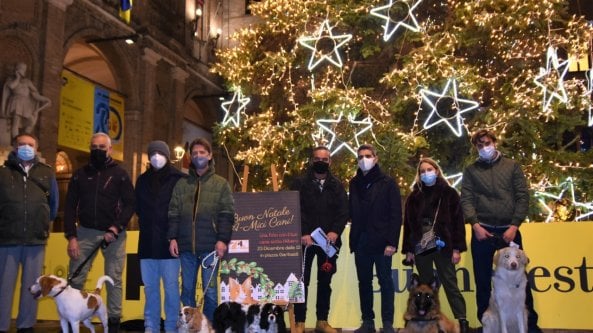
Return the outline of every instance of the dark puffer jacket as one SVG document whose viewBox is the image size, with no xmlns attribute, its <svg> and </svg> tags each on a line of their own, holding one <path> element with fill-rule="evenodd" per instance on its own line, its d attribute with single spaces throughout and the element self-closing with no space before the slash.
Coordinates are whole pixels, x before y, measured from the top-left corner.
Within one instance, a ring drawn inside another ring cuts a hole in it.
<svg viewBox="0 0 593 333">
<path fill-rule="evenodd" d="M 209 169 L 204 175 L 199 176 L 193 167 L 190 167 L 189 177 L 179 180 L 174 188 L 168 211 L 169 226 L 167 235 L 168 239 L 176 239 L 180 252 L 191 252 L 195 254 L 213 251 L 217 240 L 228 244 L 231 238 L 234 219 L 234 202 L 229 184 L 224 178 L 215 174 L 212 162 Z"/>
<path fill-rule="evenodd" d="M 527 215 L 529 206 L 529 193 L 526 179 L 518 163 L 511 159 L 504 157 L 499 153 L 498 157 L 490 163 L 479 159 L 465 169 L 463 175 L 461 195 L 461 204 L 466 222 L 473 224 L 479 222 L 495 226 L 520 225 Z"/>
<path fill-rule="evenodd" d="M 467 250 L 466 239 L 465 226 L 458 193 L 443 180 L 438 177 L 436 185 L 429 187 L 423 186 L 421 191 L 419 186 L 415 185 L 413 191 L 408 197 L 406 201 L 405 208 L 402 253 L 414 252 L 415 246 L 420 240 L 422 236 L 422 220 L 425 216 L 430 215 L 432 222 L 438 206 L 438 212 L 434 229 L 435 233 L 445 242 L 445 246 L 441 251 L 447 254 L 451 254 L 453 249 L 463 252 Z"/>
<path fill-rule="evenodd" d="M 58 194 L 56 178 L 51 167 L 38 161 L 36 157 L 32 166 L 27 173 L 21 168 L 20 163 L 14 152 L 11 152 L 4 164 L 0 169 L 0 245 L 45 245 L 49 236 L 50 222 L 55 218 L 58 206 Z"/>
<path fill-rule="evenodd" d="M 140 259 L 172 259 L 169 250 L 169 243 L 167 238 L 168 220 L 168 210 L 170 201 L 174 187 L 179 180 L 186 175 L 171 165 L 172 164 L 168 164 L 159 170 L 151 168 L 142 174 L 137 180 L 135 189 L 136 197 L 136 211 L 138 216 L 139 230 L 138 255 Z"/>
<path fill-rule="evenodd" d="M 301 215 L 301 229 L 302 235 L 310 235 L 316 228 L 320 227 L 325 233 L 334 232 L 339 235 L 342 233 L 349 217 L 348 212 L 348 199 L 344 188 L 340 181 L 329 172 L 323 187 L 323 191 L 320 191 L 318 184 L 314 181 L 316 180 L 310 167 L 305 175 L 298 178 L 291 184 L 290 189 L 300 193 Z M 341 247 L 341 240 L 339 237 L 336 246 Z"/>
</svg>

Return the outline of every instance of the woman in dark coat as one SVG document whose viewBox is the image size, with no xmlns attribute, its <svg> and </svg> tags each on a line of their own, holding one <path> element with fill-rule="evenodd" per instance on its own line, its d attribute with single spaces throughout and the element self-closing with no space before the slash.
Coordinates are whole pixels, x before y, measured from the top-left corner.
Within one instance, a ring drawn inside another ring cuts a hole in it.
<svg viewBox="0 0 593 333">
<path fill-rule="evenodd" d="M 452 188 L 442 174 L 441 168 L 435 161 L 429 158 L 422 158 L 419 162 L 413 191 L 406 200 L 405 207 L 403 242 L 402 251 L 406 256 L 406 261 L 415 262 L 421 283 L 430 283 L 433 278 L 433 263 L 436 268 L 439 279 L 442 283 L 455 318 L 459 320 L 461 333 L 468 332 L 468 323 L 466 319 L 466 308 L 464 299 L 458 287 L 455 266 L 460 261 L 461 252 L 467 251 L 464 221 L 459 196 L 456 190 Z M 416 247 L 424 233 L 432 229 L 444 244 L 432 251 L 416 254 Z"/>
</svg>

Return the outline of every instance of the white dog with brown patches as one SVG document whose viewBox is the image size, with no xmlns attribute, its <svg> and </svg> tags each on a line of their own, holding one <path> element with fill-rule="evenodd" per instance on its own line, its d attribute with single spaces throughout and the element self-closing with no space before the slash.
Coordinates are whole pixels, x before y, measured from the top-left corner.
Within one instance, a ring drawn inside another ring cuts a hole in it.
<svg viewBox="0 0 593 333">
<path fill-rule="evenodd" d="M 490 301 L 488 308 L 482 317 L 483 333 L 523 333 L 527 332 L 527 310 L 525 304 L 527 278 L 525 272 L 525 268 L 529 260 L 523 251 L 516 246 L 501 248 L 494 256 L 494 263 L 496 267 L 492 279 L 492 289 Z"/>
<path fill-rule="evenodd" d="M 29 288 L 35 299 L 46 296 L 54 298 L 60 318 L 62 332 L 69 332 L 68 327 L 69 322 L 74 333 L 78 333 L 80 321 L 93 333 L 96 332 L 90 318 L 94 316 L 98 317 L 102 324 L 103 328 L 103 332 L 108 333 L 108 319 L 106 307 L 101 298 L 100 293 L 103 285 L 106 281 L 113 285 L 114 281 L 108 276 L 103 276 L 99 278 L 95 290 L 91 292 L 81 291 L 70 286 L 65 279 L 52 275 L 42 275 L 36 281 L 36 283 Z"/>
<path fill-rule="evenodd" d="M 177 329 L 178 327 L 178 333 L 209 333 L 214 331 L 210 323 L 203 313 L 202 313 L 200 308 L 196 308 L 185 306 L 181 309 L 180 316 L 178 322 Z"/>
</svg>

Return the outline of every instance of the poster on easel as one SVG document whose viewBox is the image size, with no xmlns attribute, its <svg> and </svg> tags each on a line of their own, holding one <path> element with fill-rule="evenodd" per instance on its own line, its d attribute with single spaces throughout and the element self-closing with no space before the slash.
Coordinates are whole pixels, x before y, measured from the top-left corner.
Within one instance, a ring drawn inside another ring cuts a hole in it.
<svg viewBox="0 0 593 333">
<path fill-rule="evenodd" d="M 290 303 L 303 303 L 305 299 L 304 284 L 302 280 L 302 260 L 299 192 L 293 191 L 271 192 L 234 193 L 235 207 L 235 222 L 233 226 L 233 235 L 228 247 L 228 252 L 222 259 L 220 267 L 220 278 L 219 291 L 221 302 L 232 301 L 243 304 L 272 303 L 283 305 Z"/>
</svg>

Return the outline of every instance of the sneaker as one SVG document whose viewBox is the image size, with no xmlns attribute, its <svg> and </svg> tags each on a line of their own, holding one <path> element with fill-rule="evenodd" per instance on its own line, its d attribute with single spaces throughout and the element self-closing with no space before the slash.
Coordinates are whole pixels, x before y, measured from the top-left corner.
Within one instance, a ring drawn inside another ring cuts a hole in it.
<svg viewBox="0 0 593 333">
<path fill-rule="evenodd" d="M 315 332 L 320 333 L 337 333 L 338 331 L 331 326 L 327 321 L 323 320 L 318 320 L 316 324 L 315 331 Z"/>
</svg>

